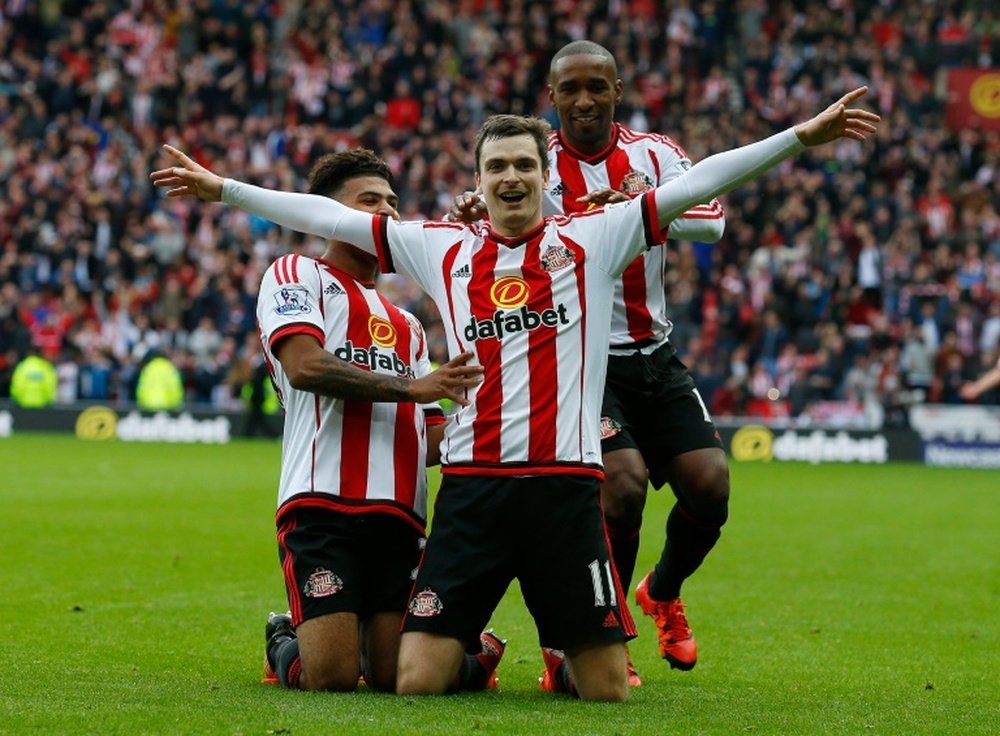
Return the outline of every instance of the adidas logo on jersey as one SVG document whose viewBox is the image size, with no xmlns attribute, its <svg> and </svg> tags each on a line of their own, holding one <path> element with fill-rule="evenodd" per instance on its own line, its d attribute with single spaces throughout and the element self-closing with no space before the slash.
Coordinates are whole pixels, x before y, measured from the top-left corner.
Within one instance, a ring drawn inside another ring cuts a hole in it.
<svg viewBox="0 0 1000 736">
<path fill-rule="evenodd" d="M 466 340 L 470 342 L 480 339 L 491 339 L 502 340 L 504 336 L 521 332 L 526 330 L 531 331 L 543 326 L 554 327 L 560 324 L 569 324 L 565 305 L 561 304 L 554 308 L 545 309 L 541 312 L 532 311 L 526 305 L 515 311 L 505 311 L 497 310 L 490 319 L 479 320 L 474 316 L 465 328 L 464 333 Z"/>
<path fill-rule="evenodd" d="M 451 273 L 452 278 L 459 279 L 464 279 L 471 278 L 471 269 L 469 264 L 465 264 Z"/>
<path fill-rule="evenodd" d="M 346 293 L 336 282 L 330 282 L 324 289 L 324 293 L 329 296 L 338 296 L 343 295 Z"/>
<path fill-rule="evenodd" d="M 557 197 L 562 196 L 565 190 L 565 188 L 562 182 L 560 182 L 550 190 L 550 195 Z"/>
</svg>

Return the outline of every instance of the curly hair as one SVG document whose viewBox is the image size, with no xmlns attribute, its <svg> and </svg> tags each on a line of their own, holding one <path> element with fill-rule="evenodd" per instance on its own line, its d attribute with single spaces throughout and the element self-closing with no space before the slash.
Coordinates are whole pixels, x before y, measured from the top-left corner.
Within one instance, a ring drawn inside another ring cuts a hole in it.
<svg viewBox="0 0 1000 736">
<path fill-rule="evenodd" d="M 308 178 L 308 193 L 334 197 L 348 180 L 362 176 L 375 176 L 385 180 L 392 186 L 392 174 L 386 162 L 369 149 L 356 149 L 327 154 L 318 159 L 311 169 Z"/>
</svg>

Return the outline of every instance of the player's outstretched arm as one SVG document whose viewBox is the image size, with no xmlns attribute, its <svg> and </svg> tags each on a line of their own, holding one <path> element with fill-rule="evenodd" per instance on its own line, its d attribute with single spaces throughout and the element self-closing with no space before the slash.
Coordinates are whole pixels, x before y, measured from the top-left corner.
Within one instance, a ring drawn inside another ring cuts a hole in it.
<svg viewBox="0 0 1000 736">
<path fill-rule="evenodd" d="M 469 404 L 464 393 L 482 382 L 482 366 L 467 364 L 473 354 L 469 352 L 463 353 L 421 378 L 413 379 L 363 370 L 337 357 L 322 348 L 314 337 L 304 335 L 292 335 L 279 343 L 276 355 L 293 388 L 333 398 L 374 402 L 404 402 L 429 403 L 443 399 L 450 399 L 463 406 Z"/>
<path fill-rule="evenodd" d="M 997 366 L 983 374 L 977 380 L 963 384 L 959 390 L 960 396 L 967 401 L 974 401 L 982 394 L 996 386 L 1000 385 L 1000 363 Z"/>
<path fill-rule="evenodd" d="M 694 205 L 704 203 L 757 177 L 785 159 L 802 151 L 805 147 L 819 145 L 842 138 L 864 141 L 868 135 L 876 131 L 880 117 L 875 113 L 847 106 L 867 92 L 868 87 L 861 87 L 848 93 L 814 118 L 761 141 L 711 156 L 696 164 L 683 175 L 661 185 L 656 190 L 656 209 L 661 222 L 669 222 Z"/>
<path fill-rule="evenodd" d="M 196 196 L 207 201 L 221 201 L 296 231 L 350 243 L 374 255 L 376 250 L 372 233 L 372 215 L 346 206 L 332 198 L 316 195 L 269 190 L 231 179 L 224 179 L 196 162 L 173 146 L 164 145 L 164 151 L 174 159 L 177 165 L 152 172 L 149 176 L 157 188 L 167 188 L 167 197 Z"/>
</svg>

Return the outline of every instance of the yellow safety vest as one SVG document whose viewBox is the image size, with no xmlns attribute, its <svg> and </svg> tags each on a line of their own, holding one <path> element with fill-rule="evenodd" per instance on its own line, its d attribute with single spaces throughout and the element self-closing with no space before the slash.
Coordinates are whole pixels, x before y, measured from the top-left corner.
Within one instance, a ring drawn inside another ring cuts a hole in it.
<svg viewBox="0 0 1000 736">
<path fill-rule="evenodd" d="M 16 366 L 12 376 L 10 389 L 13 400 L 22 407 L 29 408 L 40 408 L 53 403 L 57 397 L 58 379 L 55 367 L 50 362 L 39 356 L 29 355 Z"/>
<path fill-rule="evenodd" d="M 140 373 L 136 393 L 137 403 L 141 409 L 152 411 L 174 410 L 181 407 L 184 400 L 184 391 L 183 382 L 179 371 L 169 360 L 163 357 L 157 357 L 148 362 Z"/>
</svg>

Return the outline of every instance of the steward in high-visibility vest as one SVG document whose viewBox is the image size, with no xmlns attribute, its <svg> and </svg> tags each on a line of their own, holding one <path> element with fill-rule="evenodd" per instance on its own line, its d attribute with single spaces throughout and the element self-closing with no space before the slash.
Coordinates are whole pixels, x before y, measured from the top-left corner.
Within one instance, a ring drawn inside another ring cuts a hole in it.
<svg viewBox="0 0 1000 736">
<path fill-rule="evenodd" d="M 158 356 L 149 361 L 140 371 L 136 392 L 136 400 L 140 409 L 151 411 L 161 411 L 178 409 L 183 405 L 184 397 L 183 381 L 180 372 L 166 357 Z"/>
<path fill-rule="evenodd" d="M 10 390 L 12 399 L 21 407 L 30 408 L 39 408 L 54 403 L 57 397 L 58 381 L 56 370 L 52 363 L 37 355 L 29 355 L 17 364 L 12 375 Z"/>
</svg>

